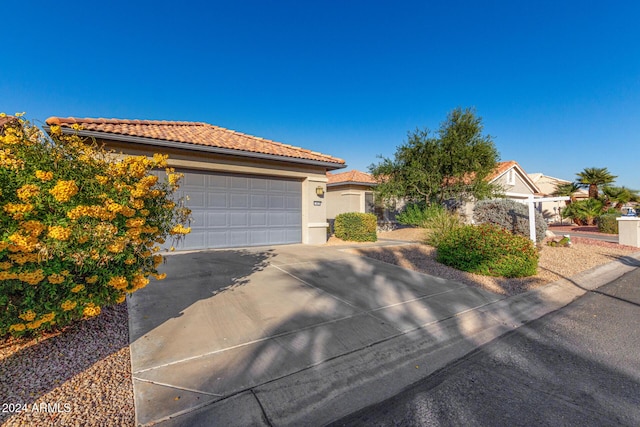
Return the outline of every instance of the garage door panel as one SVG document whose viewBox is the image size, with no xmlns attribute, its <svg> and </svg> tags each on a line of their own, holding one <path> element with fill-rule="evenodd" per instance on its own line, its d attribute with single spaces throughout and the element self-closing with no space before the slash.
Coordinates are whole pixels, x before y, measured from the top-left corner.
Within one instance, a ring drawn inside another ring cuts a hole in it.
<svg viewBox="0 0 640 427">
<path fill-rule="evenodd" d="M 189 191 L 189 197 L 188 204 L 191 209 L 206 208 L 206 193 L 203 191 Z"/>
<path fill-rule="evenodd" d="M 286 181 L 280 180 L 275 180 L 271 179 L 273 180 L 269 180 L 269 190 L 272 191 L 279 191 L 281 192 L 286 191 Z"/>
<path fill-rule="evenodd" d="M 296 241 L 300 242 L 302 238 L 301 233 L 301 228 L 297 228 L 293 229 L 294 228 L 285 230 L 285 242 L 289 242 Z"/>
<path fill-rule="evenodd" d="M 269 244 L 269 237 L 268 230 L 264 229 L 266 230 L 252 230 L 250 236 L 250 245 L 256 246 L 259 245 L 265 245 Z"/>
<path fill-rule="evenodd" d="M 191 174 L 185 174 L 182 180 L 182 185 L 191 188 L 196 189 L 205 189 L 207 186 L 207 175 Z"/>
<path fill-rule="evenodd" d="M 286 181 L 286 190 L 287 192 L 301 194 L 301 187 L 300 182 L 294 181 Z"/>
<path fill-rule="evenodd" d="M 284 212 L 269 212 L 268 215 L 268 222 L 269 226 L 274 227 L 285 227 L 287 226 L 286 219 L 286 213 Z"/>
<path fill-rule="evenodd" d="M 229 207 L 233 209 L 249 209 L 249 198 L 248 194 L 230 193 L 230 202 Z"/>
<path fill-rule="evenodd" d="M 282 195 L 270 195 L 269 198 L 269 209 L 285 209 L 285 197 Z"/>
<path fill-rule="evenodd" d="M 251 212 L 249 215 L 249 225 L 252 227 L 264 227 L 268 226 L 267 212 Z"/>
<path fill-rule="evenodd" d="M 294 226 L 298 228 L 300 228 L 302 224 L 301 217 L 301 216 L 295 213 L 291 212 L 286 212 L 286 219 L 285 221 L 288 226 Z"/>
<path fill-rule="evenodd" d="M 253 209 L 264 209 L 268 208 L 268 196 L 265 194 L 252 194 L 250 197 L 250 208 Z"/>
<path fill-rule="evenodd" d="M 286 201 L 285 208 L 288 210 L 293 210 L 301 206 L 301 197 L 299 196 L 288 196 L 286 197 Z"/>
<path fill-rule="evenodd" d="M 192 227 L 191 233 L 178 245 L 178 249 L 183 249 L 187 250 L 192 249 L 199 249 L 206 246 L 207 242 L 207 232 L 198 230 Z"/>
<path fill-rule="evenodd" d="M 187 170 L 179 192 L 190 199 L 185 203 L 192 211 L 192 231 L 177 248 L 182 249 L 195 249 L 256 246 L 275 244 L 300 243 L 302 234 L 301 196 L 302 186 L 300 181 L 261 177 L 189 171 Z"/>
<path fill-rule="evenodd" d="M 227 188 L 228 186 L 227 182 L 229 177 L 222 175 L 207 175 L 208 180 L 208 188 L 211 189 L 216 189 Z"/>
<path fill-rule="evenodd" d="M 228 216 L 226 212 L 207 212 L 207 228 L 221 228 L 228 227 Z"/>
<path fill-rule="evenodd" d="M 232 246 L 228 240 L 228 230 L 214 231 L 210 231 L 210 229 L 207 233 L 207 242 L 212 242 L 207 246 L 204 247 L 227 247 Z M 218 246 L 212 246 L 212 244 L 216 244 Z"/>
<path fill-rule="evenodd" d="M 250 186 L 252 191 L 266 192 L 265 191 L 269 189 L 268 188 L 268 180 L 263 179 L 259 178 L 252 178 L 250 182 Z"/>
<path fill-rule="evenodd" d="M 233 176 L 232 178 L 231 176 L 231 186 L 230 184 L 231 189 L 246 190 L 250 189 L 249 184 L 249 178 L 243 177 L 237 177 Z"/>
<path fill-rule="evenodd" d="M 228 235 L 229 239 L 228 241 L 231 246 L 249 246 L 248 231 L 246 230 L 232 230 L 234 231 L 229 231 Z"/>
<path fill-rule="evenodd" d="M 248 214 L 247 212 L 231 212 L 227 215 L 229 215 L 229 226 L 232 227 L 246 227 L 249 225 Z"/>
<path fill-rule="evenodd" d="M 223 209 L 228 207 L 228 194 L 219 192 L 207 192 L 207 202 L 209 208 L 223 208 Z"/>
<path fill-rule="evenodd" d="M 192 229 L 197 229 L 206 228 L 207 223 L 206 218 L 206 211 L 202 210 L 196 210 L 192 209 L 191 218 L 192 218 L 191 225 L 190 225 Z"/>
</svg>

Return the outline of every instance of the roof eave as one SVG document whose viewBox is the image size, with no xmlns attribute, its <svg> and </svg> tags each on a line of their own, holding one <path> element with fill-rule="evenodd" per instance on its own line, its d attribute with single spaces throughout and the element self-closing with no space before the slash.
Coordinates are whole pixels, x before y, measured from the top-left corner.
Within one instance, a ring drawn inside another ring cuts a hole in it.
<svg viewBox="0 0 640 427">
<path fill-rule="evenodd" d="M 299 158 L 270 154 L 246 151 L 188 143 L 176 141 L 163 140 L 134 136 L 109 133 L 96 131 L 82 130 L 77 131 L 62 127 L 61 132 L 68 134 L 76 133 L 80 136 L 99 139 L 133 143 L 157 147 L 172 148 L 183 150 L 196 151 L 235 156 L 266 160 L 270 160 L 324 167 L 330 170 L 346 168 L 347 164 L 325 161 Z M 51 127 L 47 126 L 42 127 L 49 133 Z"/>
<path fill-rule="evenodd" d="M 343 185 L 358 185 L 365 186 L 374 187 L 378 185 L 377 183 L 362 182 L 354 181 L 345 181 L 343 182 L 328 183 L 326 187 L 331 187 Z"/>
</svg>

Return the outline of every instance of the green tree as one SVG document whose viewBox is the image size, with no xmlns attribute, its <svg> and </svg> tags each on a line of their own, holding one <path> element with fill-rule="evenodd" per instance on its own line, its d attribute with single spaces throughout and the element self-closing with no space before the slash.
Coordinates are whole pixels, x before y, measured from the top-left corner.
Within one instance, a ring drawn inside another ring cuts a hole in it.
<svg viewBox="0 0 640 427">
<path fill-rule="evenodd" d="M 590 198 L 595 199 L 599 199 L 599 186 L 613 183 L 617 177 L 611 174 L 606 167 L 604 168 L 597 168 L 593 167 L 591 168 L 586 168 L 581 172 L 577 173 L 577 184 L 582 188 L 588 188 Z"/>
<path fill-rule="evenodd" d="M 395 198 L 404 198 L 414 202 L 423 201 L 428 205 L 454 199 L 461 202 L 474 198 L 479 199 L 495 196 L 499 193 L 499 188 L 488 183 L 486 178 L 496 167 L 499 156 L 491 137 L 482 133 L 483 127 L 481 118 L 475 115 L 475 110 L 455 108 L 447 117 L 434 136 L 428 129 L 408 132 L 408 141 L 397 149 L 393 159 L 381 157 L 381 162 L 370 165 L 369 170 L 380 183 L 376 189 L 378 195 L 383 201 Z"/>
</svg>

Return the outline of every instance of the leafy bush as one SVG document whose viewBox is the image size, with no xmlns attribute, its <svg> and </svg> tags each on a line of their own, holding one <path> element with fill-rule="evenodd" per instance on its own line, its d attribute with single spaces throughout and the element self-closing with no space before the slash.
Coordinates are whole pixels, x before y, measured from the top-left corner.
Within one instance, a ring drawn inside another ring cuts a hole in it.
<svg viewBox="0 0 640 427">
<path fill-rule="evenodd" d="M 496 199 L 494 200 L 485 200 L 477 202 L 474 211 L 473 217 L 477 224 L 493 224 L 501 227 L 513 233 L 526 237 L 530 237 L 529 222 L 529 213 L 527 205 L 508 199 Z M 534 211 L 535 220 L 536 238 L 537 242 L 541 242 L 545 237 L 547 229 L 547 225 L 541 213 Z"/>
<path fill-rule="evenodd" d="M 594 225 L 598 217 L 604 213 L 604 204 L 599 200 L 593 199 L 580 200 L 582 201 L 573 202 L 565 207 L 562 213 L 563 217 L 570 218 L 578 225 Z"/>
<path fill-rule="evenodd" d="M 437 248 L 440 243 L 450 232 L 459 228 L 463 225 L 463 219 L 456 213 L 448 211 L 444 209 L 433 215 L 423 224 L 428 230 L 426 236 L 426 243 Z"/>
<path fill-rule="evenodd" d="M 623 215 L 618 211 L 615 212 L 608 212 L 602 215 L 597 218 L 598 230 L 603 233 L 614 234 L 618 234 L 618 221 L 615 219 Z"/>
<path fill-rule="evenodd" d="M 151 168 L 166 167 L 167 156 L 115 158 L 94 143 L 82 140 L 77 134 L 63 135 L 59 126 L 51 126 L 51 137 L 20 117 L 8 122 L 0 131 L 0 266 L 0 336 L 34 334 L 81 319 L 98 315 L 103 306 L 123 302 L 126 295 L 146 286 L 150 275 L 162 280 L 156 268 L 163 259 L 157 251 L 167 235 L 179 236 L 191 231 L 183 225 L 188 219 L 189 211 L 171 200 L 181 175 L 168 168 L 164 183 L 150 173 Z"/>
<path fill-rule="evenodd" d="M 400 224 L 424 227 L 426 222 L 430 220 L 433 217 L 445 211 L 445 208 L 437 204 L 433 204 L 428 206 L 423 202 L 421 203 L 413 203 L 407 204 L 405 208 L 400 213 L 396 215 L 396 219 Z"/>
<path fill-rule="evenodd" d="M 351 212 L 337 215 L 335 219 L 334 228 L 335 236 L 341 239 L 349 241 L 355 241 L 362 242 L 369 241 L 373 242 L 377 241 L 376 226 L 377 228 L 377 219 L 375 214 Z"/>
<path fill-rule="evenodd" d="M 537 274 L 538 253 L 532 241 L 524 236 L 515 235 L 501 227 L 494 225 L 484 224 L 478 226 L 468 225 L 455 229 L 444 237 L 437 248 L 437 260 L 446 265 L 468 272 L 484 275 L 506 277 L 525 277 Z"/>
</svg>

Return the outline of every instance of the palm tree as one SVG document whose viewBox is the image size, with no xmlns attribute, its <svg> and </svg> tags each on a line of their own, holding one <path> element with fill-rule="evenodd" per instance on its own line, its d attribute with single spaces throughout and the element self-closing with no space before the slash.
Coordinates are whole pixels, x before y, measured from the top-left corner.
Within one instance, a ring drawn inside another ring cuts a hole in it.
<svg viewBox="0 0 640 427">
<path fill-rule="evenodd" d="M 552 194 L 552 196 L 566 196 L 570 197 L 570 201 L 566 201 L 566 205 L 568 205 L 576 200 L 575 193 L 581 188 L 577 183 L 569 182 L 571 183 L 560 184 L 556 186 L 556 190 Z"/>
<path fill-rule="evenodd" d="M 565 208 L 564 213 L 565 217 L 569 217 L 578 225 L 595 225 L 595 219 L 603 213 L 604 209 L 604 205 L 599 199 L 588 199 L 573 203 Z"/>
<path fill-rule="evenodd" d="M 613 175 L 606 168 L 597 168 L 586 168 L 581 172 L 577 173 L 577 184 L 582 188 L 589 188 L 589 198 L 598 199 L 599 197 L 598 185 L 605 185 L 613 183 L 617 177 Z"/>
<path fill-rule="evenodd" d="M 623 187 L 606 186 L 601 189 L 605 198 L 605 205 L 608 207 L 612 205 L 616 209 L 620 209 L 627 203 L 638 200 L 639 196 L 637 191 L 629 189 L 623 186 Z"/>
</svg>

